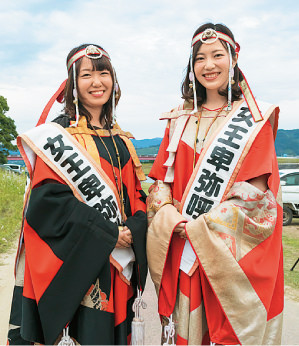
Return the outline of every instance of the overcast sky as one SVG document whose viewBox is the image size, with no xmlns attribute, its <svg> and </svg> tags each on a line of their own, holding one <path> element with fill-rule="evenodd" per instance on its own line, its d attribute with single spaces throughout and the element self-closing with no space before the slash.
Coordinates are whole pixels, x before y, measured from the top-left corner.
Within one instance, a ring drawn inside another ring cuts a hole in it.
<svg viewBox="0 0 299 346">
<path fill-rule="evenodd" d="M 256 97 L 265 101 L 278 104 L 281 108 L 279 129 L 299 129 L 299 2 L 292 0 L 163 0 L 14 0 L 0 0 L 0 95 L 6 97 L 10 108 L 8 115 L 14 119 L 19 133 L 23 132 L 34 126 L 45 105 L 67 75 L 65 61 L 68 52 L 74 47 L 84 43 L 95 43 L 104 47 L 110 55 L 117 74 L 122 92 L 122 96 L 117 111 L 118 121 L 123 129 L 131 131 L 137 139 L 160 137 L 163 135 L 165 123 L 158 120 L 161 113 L 169 110 L 181 102 L 180 87 L 189 56 L 191 38 L 196 28 L 207 21 L 220 22 L 230 27 L 241 47 L 239 58 L 239 66 L 244 73 Z M 61 106 L 57 104 L 52 110 L 49 120 L 59 113 Z"/>
</svg>

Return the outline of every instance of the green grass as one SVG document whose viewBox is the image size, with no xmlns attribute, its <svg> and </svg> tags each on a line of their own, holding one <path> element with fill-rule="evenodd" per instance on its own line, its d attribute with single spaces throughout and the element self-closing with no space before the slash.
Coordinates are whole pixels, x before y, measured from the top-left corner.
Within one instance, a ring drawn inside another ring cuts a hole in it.
<svg viewBox="0 0 299 346">
<path fill-rule="evenodd" d="M 20 175 L 0 170 L 0 253 L 6 252 L 12 245 L 20 229 L 22 213 L 24 189 L 26 180 L 25 174 Z"/>
<path fill-rule="evenodd" d="M 286 290 L 287 294 L 290 290 L 290 295 L 299 302 L 299 262 L 296 266 L 292 272 L 290 270 L 299 256 L 299 226 L 287 226 L 289 227 L 284 227 L 283 232 L 283 238 L 282 236 L 283 241 L 284 261 L 284 274 Z M 295 222 L 298 224 L 298 221 Z"/>
<path fill-rule="evenodd" d="M 145 162 L 147 163 L 142 163 L 142 168 L 145 175 L 147 176 L 149 173 L 153 164 L 153 162 Z M 149 187 L 153 184 L 152 183 L 144 182 L 141 183 L 142 188 L 146 194 L 147 195 L 148 195 L 148 191 Z"/>
<path fill-rule="evenodd" d="M 154 146 L 142 148 L 136 148 L 136 151 L 138 155 L 156 155 L 158 153 L 159 149 L 160 146 L 158 145 L 156 146 Z"/>
<path fill-rule="evenodd" d="M 280 158 L 276 159 L 278 160 L 278 163 L 299 163 L 299 158 L 291 158 L 285 157 L 287 158 Z"/>
<path fill-rule="evenodd" d="M 153 184 L 152 183 L 142 182 L 141 185 L 143 190 L 146 194 L 147 195 L 148 195 L 148 191 L 149 187 Z"/>
<path fill-rule="evenodd" d="M 145 175 L 147 176 L 149 173 L 153 164 L 153 162 L 145 162 L 147 163 L 142 163 L 142 168 Z"/>
</svg>

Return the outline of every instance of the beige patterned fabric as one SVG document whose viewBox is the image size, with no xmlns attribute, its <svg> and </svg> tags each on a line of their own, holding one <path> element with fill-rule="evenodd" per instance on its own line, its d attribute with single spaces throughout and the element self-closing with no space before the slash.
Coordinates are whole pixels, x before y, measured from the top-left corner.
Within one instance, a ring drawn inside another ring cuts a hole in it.
<svg viewBox="0 0 299 346">
<path fill-rule="evenodd" d="M 161 180 L 157 180 L 149 189 L 149 195 L 147 199 L 147 212 L 148 224 L 149 226 L 153 218 L 159 209 L 166 204 L 172 204 L 172 197 L 171 190 L 169 184 L 165 183 Z"/>
<path fill-rule="evenodd" d="M 157 292 L 159 291 L 163 270 L 163 264 L 165 263 L 172 233 L 173 229 L 181 222 L 186 221 L 184 217 L 180 214 L 174 206 L 170 204 L 164 204 L 164 206 L 158 210 L 148 229 L 147 238 L 147 256 L 149 268 L 151 275 L 153 281 Z"/>
<path fill-rule="evenodd" d="M 264 193 L 247 182 L 242 182 L 234 184 L 226 200 L 214 209 L 186 224 L 186 230 L 202 266 L 217 297 L 241 343 L 245 345 L 261 344 L 263 340 L 267 340 L 267 335 L 271 335 L 271 344 L 281 344 L 281 338 L 282 318 L 275 322 L 267 321 L 267 312 L 260 298 L 238 262 L 243 257 L 250 251 L 271 235 L 276 225 L 276 201 L 270 190 Z M 239 298 L 242 291 L 242 299 Z"/>
<path fill-rule="evenodd" d="M 106 311 L 108 306 L 108 298 L 106 294 L 100 289 L 99 283 L 99 279 L 97 279 L 95 284 L 92 285 L 87 293 L 81 302 L 81 305 L 88 307 L 92 309 L 97 309 L 101 310 Z"/>
<path fill-rule="evenodd" d="M 190 345 L 202 345 L 203 338 L 208 329 L 205 313 L 204 305 L 203 303 L 195 309 L 191 311 L 190 298 L 185 295 L 178 289 L 177 300 L 173 314 L 173 318 L 175 322 L 176 326 L 176 335 L 179 334 L 183 338 L 187 340 Z"/>
<path fill-rule="evenodd" d="M 247 182 L 238 182 L 233 185 L 225 201 L 206 214 L 205 218 L 207 225 L 213 232 L 217 232 L 220 237 L 238 261 L 256 246 L 270 236 L 274 230 L 277 216 L 276 201 L 274 196 L 269 189 L 264 193 Z"/>
</svg>

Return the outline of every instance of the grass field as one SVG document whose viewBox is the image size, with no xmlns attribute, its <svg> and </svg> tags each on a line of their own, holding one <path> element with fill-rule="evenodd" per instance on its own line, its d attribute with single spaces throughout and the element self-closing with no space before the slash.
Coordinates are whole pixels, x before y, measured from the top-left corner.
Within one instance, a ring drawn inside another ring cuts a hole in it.
<svg viewBox="0 0 299 346">
<path fill-rule="evenodd" d="M 5 171 L 0 170 L 0 253 L 6 252 L 9 248 L 19 232 L 21 222 L 23 202 L 23 198 L 26 178 L 25 174 L 20 175 L 13 173 Z"/>
<path fill-rule="evenodd" d="M 284 263 L 285 290 L 288 296 L 299 302 L 299 262 L 296 266 L 292 271 L 290 270 L 299 256 L 299 219 L 293 219 L 292 224 L 283 228 L 283 241 Z"/>
<path fill-rule="evenodd" d="M 287 158 L 280 158 L 276 159 L 278 160 L 278 163 L 299 163 L 299 158 L 289 158 L 285 157 Z"/>
<path fill-rule="evenodd" d="M 142 163 L 142 167 L 145 174 L 147 176 L 149 173 L 153 163 L 151 162 L 149 163 Z M 149 187 L 153 184 L 147 182 L 143 182 L 141 183 L 142 187 L 142 188 L 147 195 L 148 195 L 148 191 Z"/>
<path fill-rule="evenodd" d="M 148 175 L 153 164 L 153 162 L 145 162 L 147 163 L 142 163 L 142 167 L 143 171 L 146 176 Z"/>
</svg>

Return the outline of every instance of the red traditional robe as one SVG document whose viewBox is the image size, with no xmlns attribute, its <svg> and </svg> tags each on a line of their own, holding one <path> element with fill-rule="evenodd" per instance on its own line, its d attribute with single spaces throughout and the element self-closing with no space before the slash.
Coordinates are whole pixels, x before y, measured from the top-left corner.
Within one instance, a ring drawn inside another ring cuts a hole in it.
<svg viewBox="0 0 299 346">
<path fill-rule="evenodd" d="M 124 193 L 125 212 L 127 217 L 125 223 L 132 232 L 135 261 L 131 282 L 126 282 L 109 259 L 118 239 L 118 226 L 102 215 L 100 211 L 78 200 L 69 185 L 38 156 L 35 167 L 29 204 L 24 219 L 24 240 L 21 245 L 21 253 L 18 262 L 8 338 L 9 344 L 27 344 L 33 342 L 47 344 L 54 344 L 65 326 L 69 324 L 69 334 L 80 344 L 125 344 L 130 342 L 131 322 L 133 317 L 132 306 L 136 293 L 137 284 L 143 291 L 147 272 L 147 263 L 145 255 L 145 235 L 147 224 L 145 212 L 145 195 L 142 190 L 139 179 L 143 175 L 139 161 L 129 139 L 129 135 L 116 126 L 112 131 L 120 156 Z M 92 129 L 88 129 L 85 118 L 81 118 L 78 127 L 66 129 L 82 146 L 102 168 L 115 185 L 115 180 L 107 148 L 112 158 L 114 167 L 119 183 L 120 178 L 115 148 L 108 130 L 96 130 L 105 143 L 106 148 Z"/>
<path fill-rule="evenodd" d="M 217 207 L 189 222 L 178 212 L 183 195 L 193 170 L 193 146 L 198 118 L 192 115 L 185 125 L 176 149 L 173 166 L 169 168 L 165 164 L 170 155 L 167 149 L 175 134 L 176 123 L 180 113 L 175 110 L 168 115 L 168 122 L 159 152 L 149 176 L 156 180 L 169 182 L 170 194 L 167 194 L 167 186 L 157 182 L 152 186 L 148 201 L 149 219 L 150 225 L 147 238 L 147 251 L 150 271 L 158 293 L 160 315 L 169 317 L 172 313 L 176 327 L 177 344 L 206 344 L 212 342 L 219 344 L 279 344 L 281 336 L 283 301 L 283 270 L 281 237 L 282 229 L 282 212 L 278 168 L 275 152 L 274 142 L 277 126 L 277 110 L 272 115 L 273 130 L 270 121 L 266 122 L 255 138 L 243 161 L 230 191 Z M 196 159 L 196 163 L 205 144 L 225 119 L 225 112 L 209 127 L 216 112 L 203 111 L 200 121 Z M 198 260 L 189 276 L 179 269 L 185 241 L 172 231 L 181 222 L 186 222 L 185 231 Z M 250 179 L 267 174 L 269 191 L 263 192 L 246 182 Z M 233 112 L 240 103 L 235 102 Z"/>
</svg>

